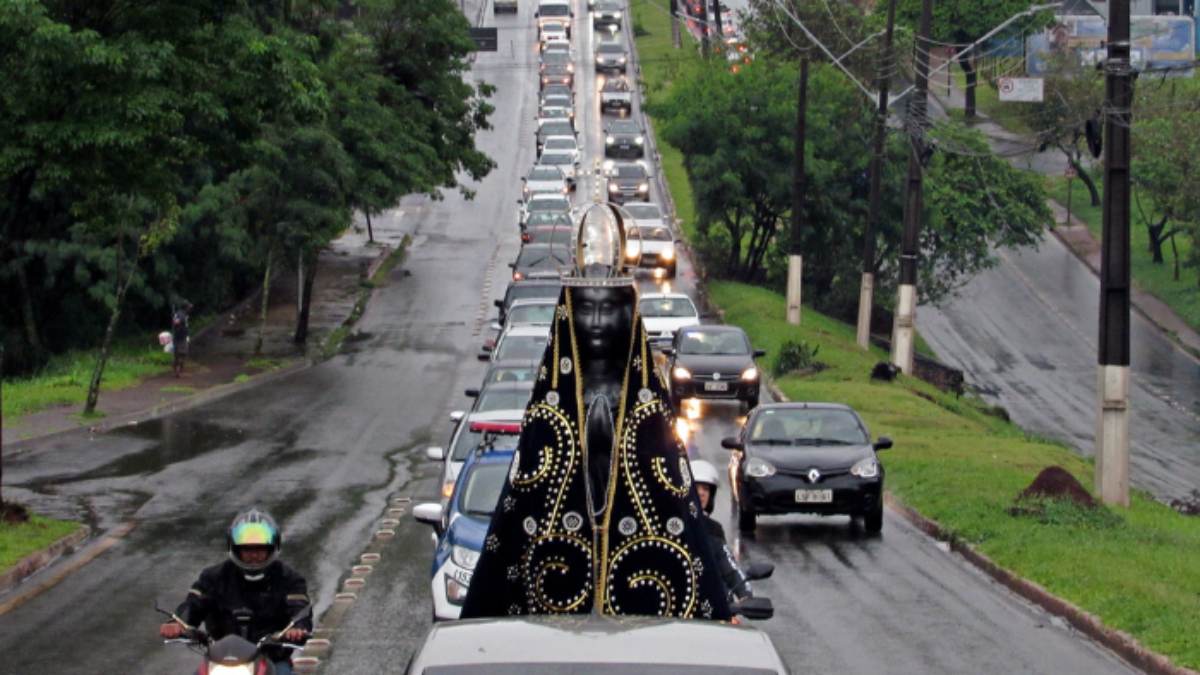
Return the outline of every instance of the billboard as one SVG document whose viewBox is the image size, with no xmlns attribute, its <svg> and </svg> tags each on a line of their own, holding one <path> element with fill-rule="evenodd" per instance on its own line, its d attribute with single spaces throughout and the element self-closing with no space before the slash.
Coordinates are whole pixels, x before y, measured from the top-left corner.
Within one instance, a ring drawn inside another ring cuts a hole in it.
<svg viewBox="0 0 1200 675">
<path fill-rule="evenodd" d="M 1028 37 L 1026 42 L 1028 75 L 1042 75 L 1046 72 L 1050 55 L 1058 53 L 1076 53 L 1081 65 L 1092 66 L 1102 62 L 1106 55 L 1104 45 L 1107 35 L 1107 24 L 1103 18 L 1095 15 L 1064 15 L 1055 17 L 1055 24 L 1045 31 Z M 1134 69 L 1170 67 L 1190 63 L 1195 59 L 1195 22 L 1190 17 L 1170 16 L 1133 16 L 1131 20 L 1131 58 Z M 1191 76 L 1192 70 L 1180 70 L 1173 74 Z"/>
</svg>

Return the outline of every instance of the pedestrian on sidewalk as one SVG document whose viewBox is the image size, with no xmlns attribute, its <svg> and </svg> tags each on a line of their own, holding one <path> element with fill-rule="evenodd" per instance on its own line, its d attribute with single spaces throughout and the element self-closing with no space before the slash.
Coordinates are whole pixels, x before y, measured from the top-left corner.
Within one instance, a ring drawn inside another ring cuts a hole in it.
<svg viewBox="0 0 1200 675">
<path fill-rule="evenodd" d="M 173 309 L 171 328 L 173 351 L 173 370 L 176 378 L 181 377 L 184 360 L 188 353 L 190 339 L 188 322 L 190 312 L 193 306 L 190 302 L 183 301 L 182 305 L 178 306 Z"/>
</svg>

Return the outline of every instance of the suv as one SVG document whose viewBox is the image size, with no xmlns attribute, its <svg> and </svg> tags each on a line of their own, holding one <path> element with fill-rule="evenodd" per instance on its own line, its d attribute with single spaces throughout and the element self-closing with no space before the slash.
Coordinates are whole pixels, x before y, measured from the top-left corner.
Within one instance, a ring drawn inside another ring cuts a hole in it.
<svg viewBox="0 0 1200 675">
<path fill-rule="evenodd" d="M 616 111 L 620 114 L 627 115 L 632 113 L 632 94 L 628 79 L 624 76 L 606 78 L 600 92 L 600 109 L 602 113 Z"/>
<path fill-rule="evenodd" d="M 571 23 L 573 16 L 570 0 L 539 0 L 538 7 L 534 15 L 536 19 L 539 35 L 550 24 L 562 26 L 569 39 L 571 30 Z"/>
</svg>

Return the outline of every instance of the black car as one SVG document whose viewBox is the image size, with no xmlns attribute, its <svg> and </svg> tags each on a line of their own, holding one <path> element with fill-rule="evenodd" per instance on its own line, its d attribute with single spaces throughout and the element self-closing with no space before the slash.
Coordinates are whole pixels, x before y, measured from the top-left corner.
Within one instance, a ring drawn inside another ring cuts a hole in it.
<svg viewBox="0 0 1200 675">
<path fill-rule="evenodd" d="M 668 372 L 671 401 L 676 410 L 683 399 L 692 398 L 739 400 L 750 409 L 758 406 L 760 379 L 754 359 L 765 354 L 763 350 L 752 350 L 749 338 L 740 327 L 725 325 L 703 325 L 683 328 L 677 331 L 671 347 L 665 351 L 668 357 Z"/>
<path fill-rule="evenodd" d="M 810 513 L 825 515 L 848 515 L 861 519 L 865 530 L 872 534 L 882 530 L 884 469 L 875 452 L 892 447 L 892 440 L 883 436 L 873 443 L 865 425 L 850 406 L 827 403 L 771 403 L 753 410 L 737 436 L 722 440 L 723 447 L 734 451 L 730 475 L 741 531 L 754 531 L 758 514 Z"/>
<path fill-rule="evenodd" d="M 547 298 L 558 299 L 562 286 L 561 279 L 532 279 L 512 282 L 507 287 L 504 298 L 495 300 L 494 304 L 498 309 L 498 323 L 504 325 L 507 319 L 507 312 L 515 300 L 531 298 Z"/>
<path fill-rule="evenodd" d="M 614 162 L 608 171 L 607 186 L 609 202 L 621 203 L 628 201 L 645 201 L 649 198 L 650 178 L 649 173 L 643 164 L 636 162 Z"/>
<path fill-rule="evenodd" d="M 559 84 L 574 88 L 574 77 L 573 66 L 569 64 L 546 64 L 541 68 L 540 77 L 540 84 L 543 89 L 550 84 Z"/>
<path fill-rule="evenodd" d="M 541 155 L 546 138 L 553 136 L 561 136 L 576 137 L 576 132 L 573 123 L 568 120 L 552 120 L 542 123 L 536 132 L 536 151 L 538 156 Z"/>
<path fill-rule="evenodd" d="M 541 276 L 557 278 L 562 273 L 570 269 L 573 264 L 573 257 L 569 246 L 546 244 L 528 244 L 523 246 L 515 262 L 510 264 L 513 271 L 513 282 Z"/>
<path fill-rule="evenodd" d="M 623 15 L 623 10 L 622 3 L 615 0 L 596 0 L 592 7 L 592 17 L 594 29 L 598 29 L 603 25 L 614 31 L 621 29 Z"/>
<path fill-rule="evenodd" d="M 627 69 L 628 56 L 626 48 L 619 40 L 601 41 L 595 49 L 595 71 L 602 72 L 625 73 Z"/>
<path fill-rule="evenodd" d="M 605 157 L 625 157 L 640 158 L 644 156 L 644 146 L 645 138 L 643 130 L 638 122 L 632 119 L 618 119 L 608 122 L 605 126 Z"/>
</svg>

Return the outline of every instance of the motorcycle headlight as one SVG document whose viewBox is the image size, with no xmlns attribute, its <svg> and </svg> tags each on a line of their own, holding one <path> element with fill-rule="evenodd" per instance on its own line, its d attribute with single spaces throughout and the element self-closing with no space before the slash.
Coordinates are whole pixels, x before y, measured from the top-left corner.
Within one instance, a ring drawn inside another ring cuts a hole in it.
<svg viewBox="0 0 1200 675">
<path fill-rule="evenodd" d="M 610 145 L 615 143 L 615 139 L 614 137 L 610 135 L 611 136 L 606 136 L 606 144 Z"/>
<path fill-rule="evenodd" d="M 673 378 L 677 380 L 687 380 L 691 379 L 691 374 L 689 370 L 681 366 L 677 366 L 673 369 L 672 374 Z"/>
<path fill-rule="evenodd" d="M 879 466 L 877 460 L 873 457 L 868 457 L 858 462 L 851 468 L 850 473 L 861 478 L 876 478 L 879 474 Z"/>
<path fill-rule="evenodd" d="M 639 184 L 637 190 L 640 192 L 648 192 L 649 188 L 648 182 L 644 182 Z"/>
<path fill-rule="evenodd" d="M 757 368 L 752 366 L 743 371 L 741 375 L 741 380 L 749 382 L 756 381 L 758 378 L 758 373 Z"/>
<path fill-rule="evenodd" d="M 643 136 L 639 136 L 635 138 L 635 143 L 638 145 L 643 145 L 644 141 L 644 137 Z"/>
<path fill-rule="evenodd" d="M 451 558 L 454 563 L 460 567 L 469 571 L 474 569 L 480 556 L 480 552 L 458 545 L 453 545 L 451 549 Z"/>
<path fill-rule="evenodd" d="M 771 476 L 776 473 L 775 467 L 770 463 L 760 458 L 754 457 L 746 461 L 745 470 L 745 475 L 754 478 L 763 478 Z"/>
</svg>

